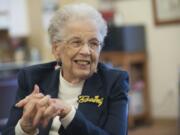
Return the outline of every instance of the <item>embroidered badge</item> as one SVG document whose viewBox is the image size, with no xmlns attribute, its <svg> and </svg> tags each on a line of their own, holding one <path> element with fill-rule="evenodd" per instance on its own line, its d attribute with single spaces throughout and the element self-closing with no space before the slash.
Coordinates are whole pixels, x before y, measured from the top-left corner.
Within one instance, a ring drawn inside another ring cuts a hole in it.
<svg viewBox="0 0 180 135">
<path fill-rule="evenodd" d="M 85 95 L 80 95 L 78 98 L 78 103 L 93 103 L 98 105 L 99 108 L 103 103 L 104 98 L 100 98 L 100 96 L 96 96 L 92 97 Z"/>
</svg>

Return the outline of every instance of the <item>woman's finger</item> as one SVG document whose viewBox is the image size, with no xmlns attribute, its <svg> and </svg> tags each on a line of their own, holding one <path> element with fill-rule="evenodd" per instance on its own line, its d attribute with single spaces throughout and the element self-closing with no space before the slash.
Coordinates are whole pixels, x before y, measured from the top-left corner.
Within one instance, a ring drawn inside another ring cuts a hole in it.
<svg viewBox="0 0 180 135">
<path fill-rule="evenodd" d="M 17 103 L 14 105 L 17 107 L 23 107 L 29 100 L 29 96 L 26 96 L 25 98 L 21 100 Z"/>
<path fill-rule="evenodd" d="M 41 121 L 42 118 L 43 120 L 43 113 L 45 109 L 45 107 L 42 107 L 38 109 L 36 114 L 33 120 L 33 125 L 34 127 L 38 125 Z"/>
<path fill-rule="evenodd" d="M 21 120 L 21 124 L 22 128 L 26 131 L 30 131 L 28 130 L 33 129 L 37 127 L 33 127 L 33 119 L 36 113 L 36 105 L 35 107 L 36 102 L 34 101 L 30 101 L 32 102 L 28 102 L 24 107 L 23 110 L 23 114 Z"/>
<path fill-rule="evenodd" d="M 60 109 L 60 108 L 53 104 L 54 105 L 49 105 L 49 108 L 48 106 L 44 112 L 44 118 L 48 118 L 49 119 L 54 117 L 55 115 L 53 114 L 58 114 Z M 62 107 L 62 109 L 63 109 L 63 108 Z"/>
<path fill-rule="evenodd" d="M 27 103 L 30 99 L 35 97 L 36 98 L 42 98 L 44 95 L 42 93 L 38 93 L 40 92 L 40 89 L 38 85 L 36 83 L 34 86 L 34 90 L 33 91 L 30 95 L 23 99 L 18 102 L 15 106 L 18 107 L 23 107 L 26 103 L 27 105 Z"/>
<path fill-rule="evenodd" d="M 21 107 L 25 106 L 25 104 L 27 104 L 30 100 L 35 99 L 43 98 L 45 96 L 41 93 L 37 93 L 37 94 L 27 96 L 27 97 L 21 100 L 17 103 L 16 104 L 15 106 L 20 108 Z"/>
<path fill-rule="evenodd" d="M 40 92 L 39 86 L 36 84 L 34 85 L 34 89 L 32 93 L 32 94 L 36 94 Z"/>
<path fill-rule="evenodd" d="M 40 107 L 44 106 L 48 107 L 50 99 L 50 95 L 47 95 L 43 97 L 43 98 L 39 100 L 37 106 Z"/>
</svg>

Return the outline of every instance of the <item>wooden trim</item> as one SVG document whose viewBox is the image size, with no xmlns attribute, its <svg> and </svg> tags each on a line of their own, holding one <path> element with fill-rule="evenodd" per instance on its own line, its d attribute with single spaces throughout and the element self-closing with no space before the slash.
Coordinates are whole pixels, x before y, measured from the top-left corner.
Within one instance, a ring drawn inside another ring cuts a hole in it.
<svg viewBox="0 0 180 135">
<path fill-rule="evenodd" d="M 178 120 L 174 118 L 157 118 L 153 120 L 153 123 L 160 124 L 167 124 L 178 125 Z"/>
</svg>

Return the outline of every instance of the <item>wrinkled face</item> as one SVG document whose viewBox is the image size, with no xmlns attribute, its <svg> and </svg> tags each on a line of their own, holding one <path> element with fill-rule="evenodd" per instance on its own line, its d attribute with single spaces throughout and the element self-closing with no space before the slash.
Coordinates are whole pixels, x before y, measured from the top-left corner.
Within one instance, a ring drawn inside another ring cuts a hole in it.
<svg viewBox="0 0 180 135">
<path fill-rule="evenodd" d="M 93 22 L 89 21 L 75 21 L 73 22 L 69 22 L 66 26 L 64 30 L 64 39 L 57 44 L 53 45 L 53 53 L 58 60 L 58 58 L 61 60 L 62 64 L 62 69 L 63 77 L 68 81 L 72 83 L 76 83 L 82 80 L 86 79 L 93 74 L 96 70 L 100 52 L 101 48 L 100 41 L 100 35 L 98 30 L 96 26 Z"/>
</svg>

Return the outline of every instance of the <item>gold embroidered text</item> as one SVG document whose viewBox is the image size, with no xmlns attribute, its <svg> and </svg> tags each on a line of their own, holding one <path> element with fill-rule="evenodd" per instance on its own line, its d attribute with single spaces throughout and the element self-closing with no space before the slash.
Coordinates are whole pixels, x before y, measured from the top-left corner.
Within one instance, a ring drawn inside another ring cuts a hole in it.
<svg viewBox="0 0 180 135">
<path fill-rule="evenodd" d="M 100 96 L 96 96 L 92 97 L 86 95 L 82 95 L 78 97 L 78 102 L 81 103 L 93 103 L 98 104 L 98 108 L 99 107 L 102 105 L 103 101 L 104 98 L 100 98 Z"/>
</svg>

